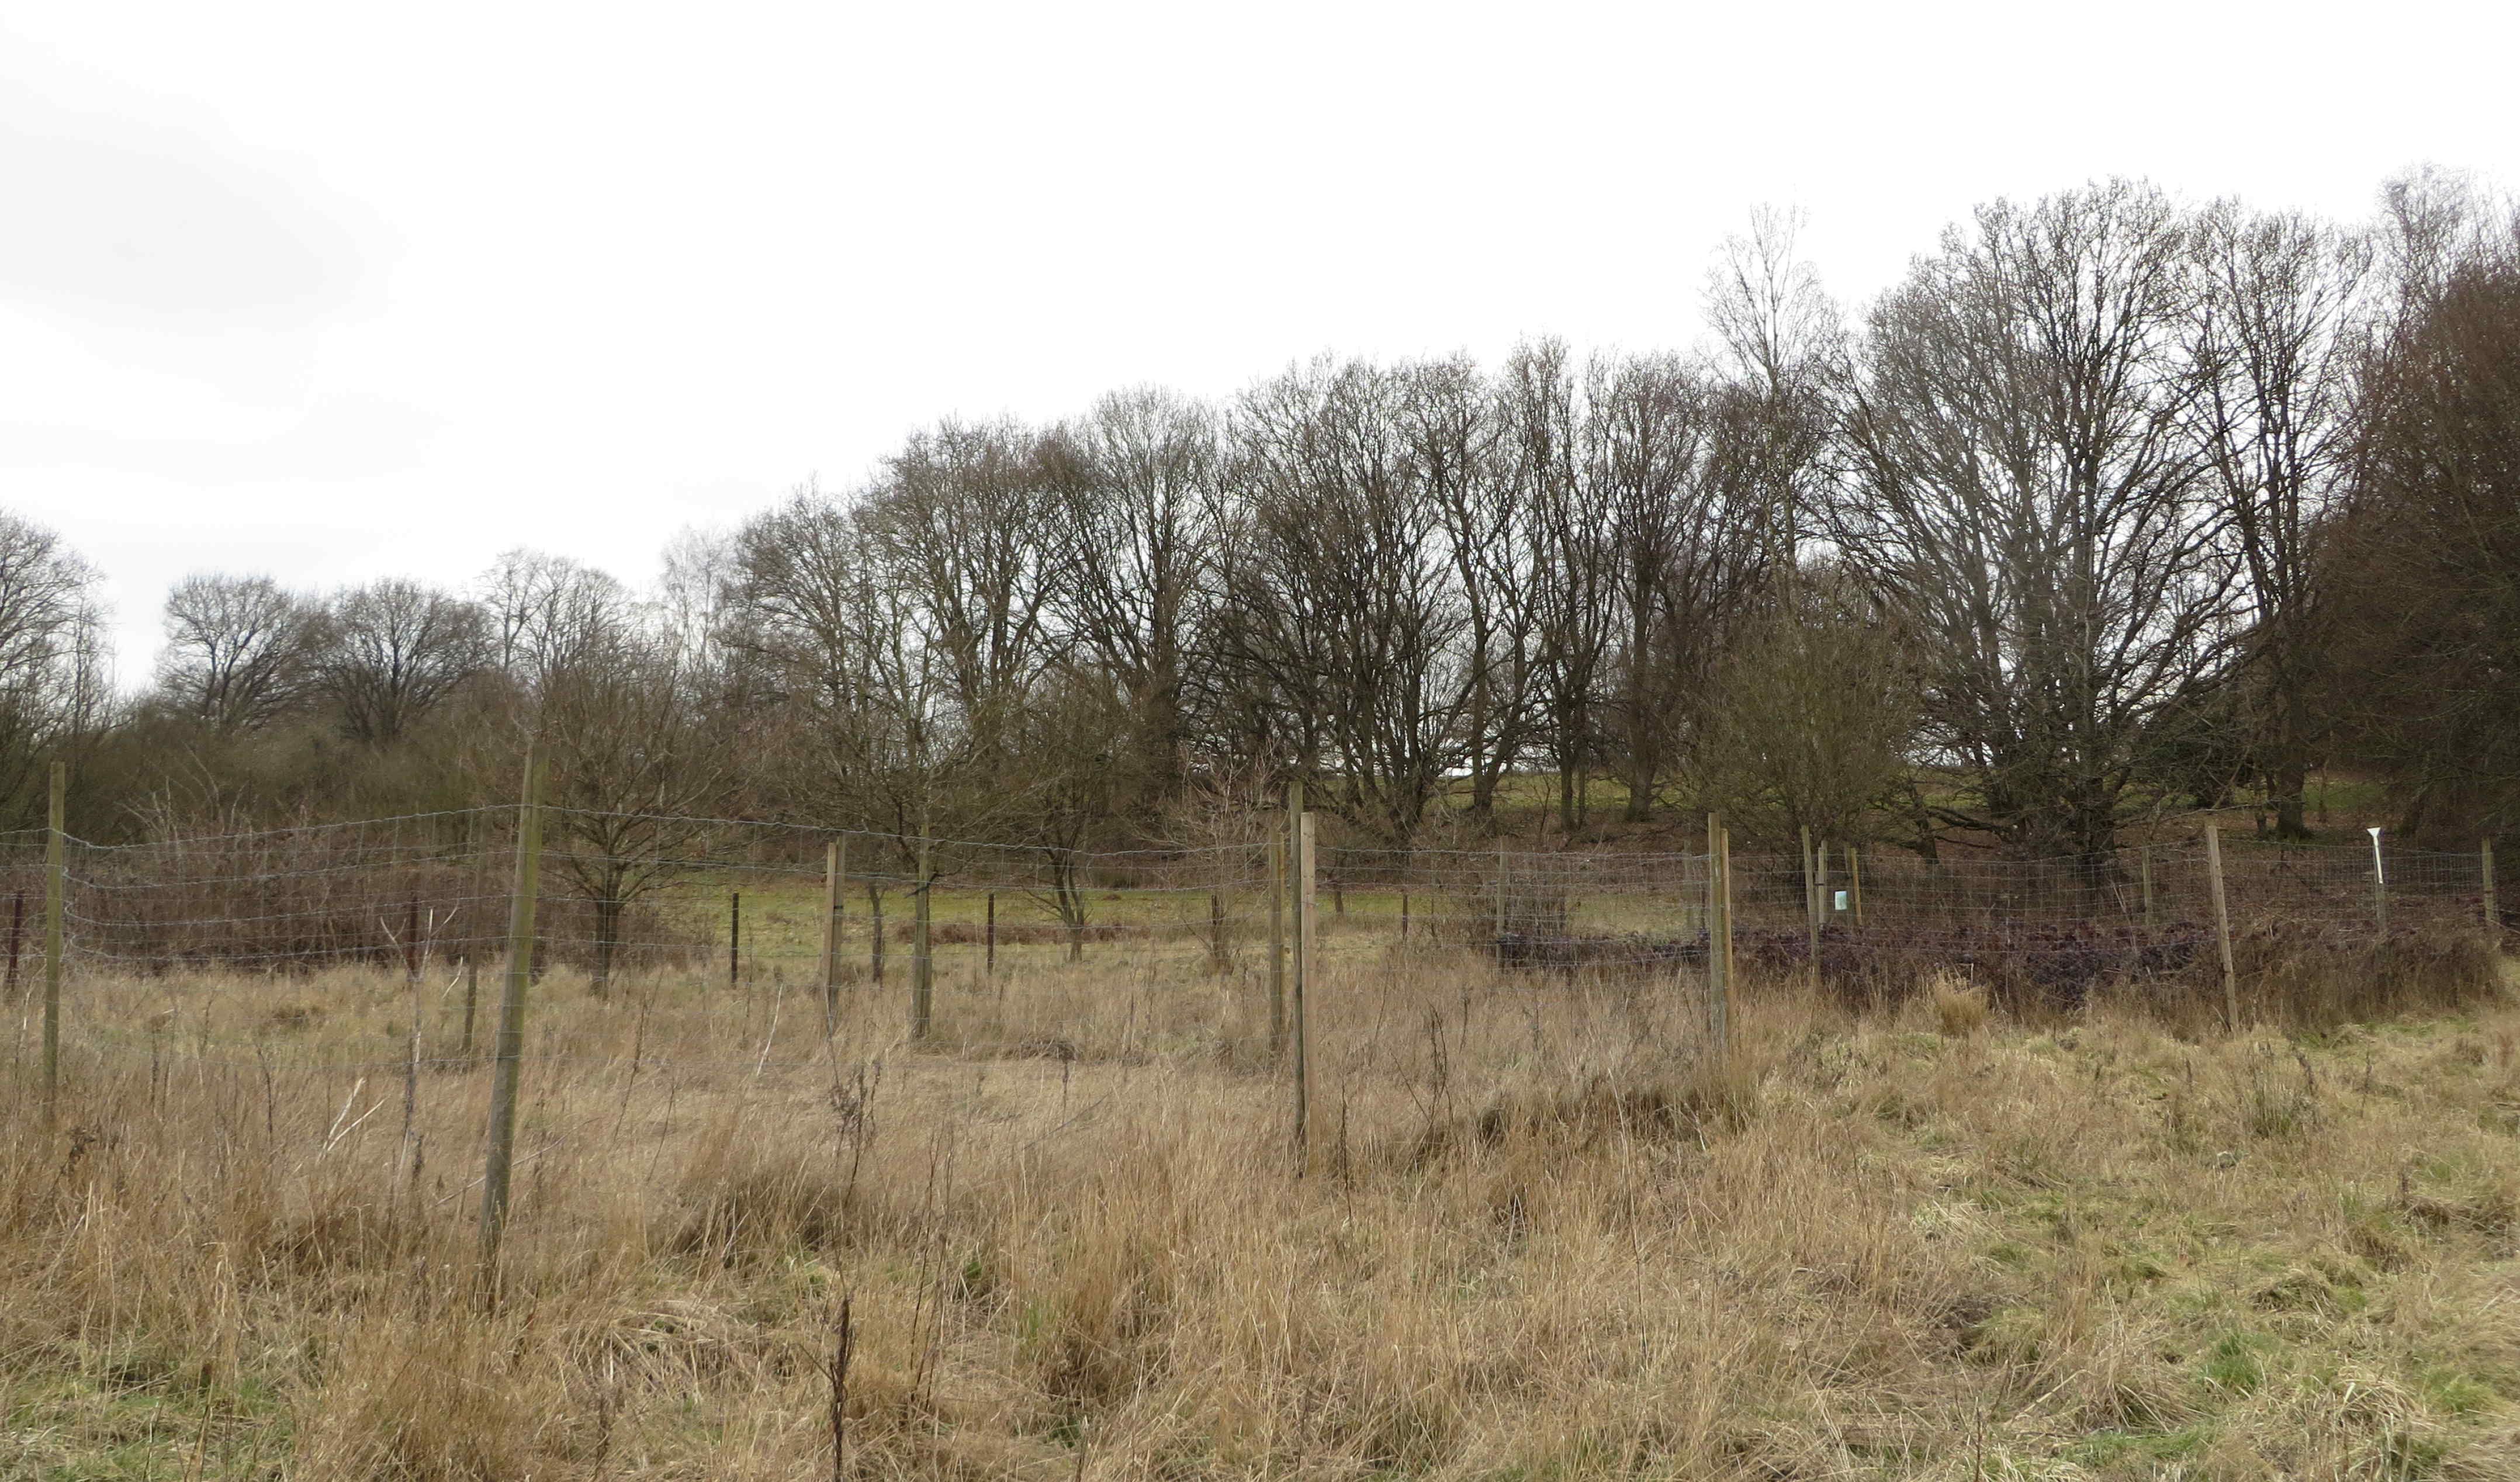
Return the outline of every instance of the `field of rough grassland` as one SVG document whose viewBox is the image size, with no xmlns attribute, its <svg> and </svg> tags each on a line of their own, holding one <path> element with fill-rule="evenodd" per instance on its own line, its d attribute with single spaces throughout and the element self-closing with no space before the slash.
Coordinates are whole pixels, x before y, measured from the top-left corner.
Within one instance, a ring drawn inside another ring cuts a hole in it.
<svg viewBox="0 0 2520 1482">
<path fill-rule="evenodd" d="M 834 1311 L 849 1298 L 848 1477 L 2217 1477 L 2520 1476 L 2520 1007 L 2498 1000 L 2457 1016 L 2190 1042 L 2108 1002 L 2054 1023 L 2011 1024 L 1955 984 L 1893 1012 L 1855 1016 L 1778 984 L 1741 993 L 1729 1059 L 1707 1060 L 1695 999 L 1669 985 L 1509 982 L 1400 958 L 1334 968 L 1321 987 L 1313 1169 L 1298 1180 L 1253 979 L 1133 978 L 1123 963 L 1026 966 L 1010 981 L 940 983 L 935 1041 L 906 1048 L 892 1007 L 853 998 L 832 1042 L 802 999 L 642 978 L 599 1002 L 559 973 L 540 989 L 506 1267 L 492 1303 L 472 1261 L 487 1070 L 454 1061 L 423 1068 L 405 1132 L 406 990 L 387 974 L 88 986 L 62 1106 L 45 1124 L 22 1003 L 0 1094 L 0 1476 L 50 1479 L 830 1478 Z M 427 1054 L 452 1043 L 444 998 L 425 1002 Z"/>
</svg>

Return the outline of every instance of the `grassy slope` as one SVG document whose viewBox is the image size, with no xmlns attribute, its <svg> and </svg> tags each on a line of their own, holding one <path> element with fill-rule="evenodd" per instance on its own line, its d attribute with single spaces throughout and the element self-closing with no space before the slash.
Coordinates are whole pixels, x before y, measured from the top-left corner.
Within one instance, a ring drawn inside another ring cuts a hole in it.
<svg viewBox="0 0 2520 1482">
<path fill-rule="evenodd" d="M 1741 1005 L 1734 1062 L 1711 1074 L 1688 1058 L 1693 1010 L 1669 995 L 1467 982 L 1447 964 L 1364 967 L 1323 985 L 1321 1166 L 1301 1183 L 1283 1176 L 1282 1092 L 1257 1065 L 1251 984 L 1134 977 L 1092 963 L 942 993 L 940 1049 L 905 1055 L 874 1014 L 854 1016 L 827 1064 L 772 1000 L 652 981 L 604 1006 L 553 979 L 538 1042 L 563 1055 L 534 1072 L 511 1294 L 495 1316 L 462 1301 L 481 1076 L 462 1071 L 423 1083 L 427 1169 L 415 1193 L 394 1175 L 400 1083 L 293 1076 L 292 1061 L 375 1045 L 403 1000 L 387 982 L 164 986 L 165 1065 L 83 1070 L 62 1129 L 31 1120 L 21 1066 L 0 1170 L 0 1475 L 44 1478 L 828 1476 L 822 1375 L 835 1296 L 854 1291 L 860 1353 L 849 1405 L 860 1475 L 1457 1477 L 2511 1476 L 2520 1451 L 2520 1010 L 2355 1030 L 2322 1040 L 2185 1044 L 2107 1010 L 2052 1032 L 1987 1024 L 1965 996 L 1857 1023 L 1775 990 Z M 280 1074 L 185 1062 L 188 993 L 257 1032 Z M 637 1041 L 648 1069 L 602 1063 Z"/>
</svg>

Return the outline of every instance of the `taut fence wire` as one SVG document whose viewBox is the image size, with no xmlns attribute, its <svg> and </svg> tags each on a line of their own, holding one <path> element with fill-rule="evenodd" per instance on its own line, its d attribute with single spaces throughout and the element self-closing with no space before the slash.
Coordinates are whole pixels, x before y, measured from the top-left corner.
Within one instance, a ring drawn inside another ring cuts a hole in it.
<svg viewBox="0 0 2520 1482">
<path fill-rule="evenodd" d="M 1314 963 L 1361 989 L 1384 968 L 1479 965 L 1531 977 L 1658 977 L 1709 991 L 1719 908 L 1734 971 L 1794 975 L 1851 994 L 1896 994 L 1937 974 L 1971 981 L 2010 1004 L 2074 1007 L 2098 992 L 2217 980 L 2221 954 L 2208 850 L 2195 841 L 2123 849 L 2103 859 L 1943 858 L 1818 841 L 1802 853 L 1659 853 L 1323 847 L 1316 856 Z M 865 1010 L 873 987 L 937 984 L 999 995 L 1079 967 L 1187 981 L 1282 979 L 1301 882 L 1272 873 L 1280 816 L 1255 815 L 1230 843 L 1098 851 L 705 819 L 650 819 L 545 807 L 532 971 L 607 992 L 622 982 L 678 979 L 740 990 L 793 988 Z M 499 807 L 119 845 L 62 839 L 63 975 L 75 1005 L 112 1025 L 112 1000 L 178 979 L 315 978 L 355 967 L 412 976 L 499 970 L 507 956 L 519 807 Z M 2500 940 L 2489 852 L 2225 842 L 2221 883 L 2236 973 L 2250 980 L 2323 958 L 2376 971 L 2374 954 L 2416 959 Z M 0 835 L 0 993 L 25 999 L 42 950 L 45 831 Z"/>
<path fill-rule="evenodd" d="M 1456 1058 L 1554 1089 L 1725 1064 L 1735 999 L 1791 985 L 1858 1005 L 1970 991 L 2021 1011 L 2066 1011 L 2123 996 L 2199 1029 L 2335 1020 L 2454 1003 L 2497 984 L 2506 919 L 2494 892 L 2492 852 L 2191 840 L 2071 859 L 1931 858 L 1813 838 L 1796 852 L 1735 851 L 1717 818 L 1697 852 L 1323 847 L 1313 817 L 1269 809 L 1209 829 L 1207 842 L 1121 850 L 918 837 L 758 822 L 593 813 L 540 805 L 528 802 L 390 819 L 107 845 L 49 829 L 0 835 L 0 1014 L 10 1026 L 0 1100 L 55 1117 L 165 1107 L 178 1082 L 275 1127 L 322 1128 L 318 1156 L 401 1112 L 394 1166 L 417 1198 L 424 1165 L 436 1171 L 435 1205 L 481 1192 L 483 1267 L 498 1271 L 510 1128 L 519 1167 L 608 1126 L 616 1143 L 644 1086 L 643 1117 L 706 1102 L 816 1119 L 858 1138 L 888 1060 L 931 1086 L 1009 1076 L 1058 1108 L 1039 1137 L 1083 1130 L 1141 1064 L 1287 1091 L 1296 1170 L 1343 1155 L 1350 1108 L 1401 1096 L 1445 1108 Z M 428 1129 L 468 1140 L 487 1120 L 492 1154 L 470 1182 L 428 1160 Z M 1082 1060 L 1101 1089 L 1070 1106 L 1070 1072 Z"/>
</svg>

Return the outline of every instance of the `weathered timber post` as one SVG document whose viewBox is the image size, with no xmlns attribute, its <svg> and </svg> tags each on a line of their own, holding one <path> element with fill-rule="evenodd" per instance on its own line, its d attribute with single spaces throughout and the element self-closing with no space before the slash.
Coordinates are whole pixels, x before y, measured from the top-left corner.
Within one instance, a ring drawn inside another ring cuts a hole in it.
<svg viewBox="0 0 2520 1482">
<path fill-rule="evenodd" d="M 66 887 L 66 765 L 56 760 L 50 769 L 46 869 L 44 999 L 42 1032 L 45 1106 L 47 1122 L 54 1116 L 59 1087 L 60 1005 L 65 953 L 64 921 Z"/>
<path fill-rule="evenodd" d="M 1816 841 L 1813 858 L 1814 873 L 1812 881 L 1814 912 L 1813 961 L 1817 971 L 1821 937 L 1833 911 L 1833 899 L 1830 889 L 1829 846 L 1824 838 Z"/>
<path fill-rule="evenodd" d="M 2236 976 L 2218 826 L 2208 823 L 2205 830 L 2211 899 L 2215 915 L 2228 1030 L 2236 1034 L 2241 1023 L 2236 988 Z"/>
<path fill-rule="evenodd" d="M 823 932 L 819 966 L 824 1006 L 824 1027 L 827 1040 L 835 1032 L 838 1003 L 838 958 L 842 921 L 843 880 L 845 865 L 842 841 L 835 838 L 827 844 Z"/>
<path fill-rule="evenodd" d="M 871 905 L 870 911 L 872 935 L 870 954 L 871 978 L 875 987 L 879 990 L 884 983 L 885 969 L 885 952 L 883 911 L 883 899 L 880 880 L 870 875 L 867 884 Z"/>
<path fill-rule="evenodd" d="M 914 901 L 914 939 L 912 1035 L 913 1041 L 925 1041 L 932 1028 L 931 875 L 930 841 L 922 835 L 918 852 L 918 879 Z"/>
<path fill-rule="evenodd" d="M 1284 1055 L 1286 1048 L 1286 946 L 1284 921 L 1285 895 L 1286 839 L 1271 838 L 1267 849 L 1270 935 L 1269 977 L 1269 1051 L 1273 1061 Z"/>
<path fill-rule="evenodd" d="M 1728 826 L 1721 831 L 1720 843 L 1722 879 L 1723 950 L 1727 988 L 1726 1009 L 1729 1036 L 1729 1005 L 1730 993 L 1738 980 L 1734 936 L 1735 893 L 1730 856 L 1730 834 Z"/>
<path fill-rule="evenodd" d="M 1707 845 L 1708 1027 L 1719 1058 L 1725 1054 L 1731 985 L 1729 882 L 1726 870 L 1724 826 L 1721 813 L 1711 812 L 1707 815 Z"/>
<path fill-rule="evenodd" d="M 1294 941 L 1290 978 L 1293 1064 L 1293 1146 L 1298 1176 L 1309 1168 L 1310 1045 L 1308 1031 L 1308 991 L 1316 922 L 1314 842 L 1310 814 L 1304 810 L 1303 783 L 1299 780 L 1289 783 L 1287 808 L 1294 891 Z"/>
<path fill-rule="evenodd" d="M 2376 931 L 2380 940 L 2385 941 L 2389 931 L 2389 906 L 2382 850 L 2382 830 L 2376 826 L 2367 830 L 2372 841 L 2373 877 L 2372 882 Z"/>
<path fill-rule="evenodd" d="M 1810 979 L 1815 987 L 1819 981 L 1820 930 L 1819 899 L 1814 855 L 1814 840 L 1808 825 L 1800 828 L 1800 841 L 1803 877 Z"/>
<path fill-rule="evenodd" d="M 2480 853 L 2482 905 L 2485 929 L 2491 936 L 2498 933 L 2499 922 L 2496 889 L 2493 839 L 2488 837 L 2481 841 Z"/>
<path fill-rule="evenodd" d="M 19 993 L 25 894 L 23 888 L 13 892 L 6 964 L 5 984 L 0 986 L 0 996 L 14 1002 Z"/>
<path fill-rule="evenodd" d="M 466 849 L 471 861 L 470 881 L 462 912 L 461 943 L 465 1000 L 460 1055 L 469 1065 L 472 1054 L 474 1021 L 477 1002 L 477 963 L 487 939 L 474 918 L 487 895 L 488 852 L 484 838 L 484 810 L 476 808 L 467 812 L 465 828 Z"/>
<path fill-rule="evenodd" d="M 480 1231 L 480 1258 L 484 1280 L 494 1283 L 501 1240 L 508 1216 L 523 1030 L 534 945 L 541 831 L 541 763 L 534 747 L 527 748 L 509 935 L 507 970 L 496 1041 Z"/>
</svg>

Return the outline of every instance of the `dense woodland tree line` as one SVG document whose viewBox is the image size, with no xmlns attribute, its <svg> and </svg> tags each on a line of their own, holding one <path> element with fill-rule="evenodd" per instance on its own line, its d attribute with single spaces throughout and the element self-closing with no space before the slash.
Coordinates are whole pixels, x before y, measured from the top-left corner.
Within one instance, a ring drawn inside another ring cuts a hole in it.
<svg viewBox="0 0 2520 1482">
<path fill-rule="evenodd" d="M 1651 830 L 1722 806 L 1741 831 L 2100 857 L 2132 819 L 2252 795 L 2294 836 L 2315 769 L 2350 765 L 2385 777 L 2408 826 L 2468 837 L 2520 812 L 2520 216 L 2459 179 L 2419 172 L 2389 184 L 2368 225 L 2179 201 L 2128 180 L 1977 208 L 1852 322 L 1795 253 L 1791 219 L 1765 214 L 1718 256 L 1703 351 L 1577 354 L 1539 339 L 1495 364 L 1318 359 L 1217 403 L 1133 388 L 1054 426 L 950 421 L 915 434 L 858 488 L 805 488 L 723 537 L 684 537 L 647 593 L 561 556 L 511 552 L 467 592 L 394 579 L 318 596 L 254 576 L 196 575 L 167 597 L 164 656 L 145 696 L 117 698 L 105 681 L 91 569 L 41 527 L 0 518 L 0 790 L 21 825 L 40 821 L 42 763 L 73 760 L 77 829 L 105 838 L 453 807 L 510 798 L 528 735 L 552 757 L 554 801 L 620 817 L 573 821 L 589 898 L 625 899 L 675 840 L 670 815 L 742 815 L 1074 849 L 1189 837 L 1201 818 L 1300 773 L 1358 839 L 1423 843 L 1487 835 L 1532 775 L 1549 777 L 1552 834 Z"/>
</svg>

